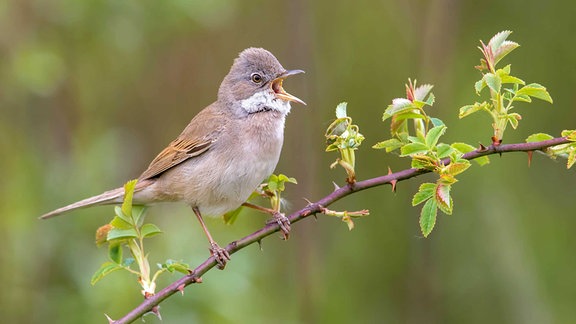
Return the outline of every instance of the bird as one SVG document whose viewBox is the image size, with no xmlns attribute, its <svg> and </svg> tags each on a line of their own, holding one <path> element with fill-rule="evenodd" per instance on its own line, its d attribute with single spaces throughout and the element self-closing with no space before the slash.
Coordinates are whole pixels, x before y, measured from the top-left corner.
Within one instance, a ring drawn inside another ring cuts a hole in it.
<svg viewBox="0 0 576 324">
<path fill-rule="evenodd" d="M 286 92 L 283 87 L 283 81 L 293 75 L 305 72 L 301 70 L 286 70 L 272 53 L 262 48 L 251 47 L 242 51 L 234 61 L 229 72 L 220 84 L 216 101 L 199 112 L 176 138 L 152 160 L 148 167 L 138 178 L 133 197 L 133 205 L 151 205 L 161 202 L 183 202 L 192 208 L 209 242 L 209 250 L 219 268 L 223 269 L 230 258 L 230 254 L 216 243 L 205 224 L 203 216 L 218 217 L 243 205 L 252 193 L 276 168 L 283 144 L 285 120 L 293 102 L 306 105 L 304 101 Z M 124 188 L 120 187 L 68 205 L 42 215 L 41 219 L 49 218 L 78 209 L 101 205 L 121 204 L 124 198 Z M 289 231 L 289 220 L 281 213 L 273 213 L 273 221 L 278 222 L 283 231 Z M 247 203 L 244 206 L 267 210 Z"/>
</svg>

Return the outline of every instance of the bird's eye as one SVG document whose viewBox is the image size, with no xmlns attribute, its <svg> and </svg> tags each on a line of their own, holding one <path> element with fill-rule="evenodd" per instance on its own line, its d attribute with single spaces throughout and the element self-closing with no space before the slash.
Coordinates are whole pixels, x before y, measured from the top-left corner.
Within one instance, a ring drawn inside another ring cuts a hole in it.
<svg viewBox="0 0 576 324">
<path fill-rule="evenodd" d="M 263 79 L 263 78 L 260 74 L 256 73 L 252 73 L 254 74 L 251 74 L 251 78 L 252 82 L 257 83 L 261 83 Z"/>
</svg>

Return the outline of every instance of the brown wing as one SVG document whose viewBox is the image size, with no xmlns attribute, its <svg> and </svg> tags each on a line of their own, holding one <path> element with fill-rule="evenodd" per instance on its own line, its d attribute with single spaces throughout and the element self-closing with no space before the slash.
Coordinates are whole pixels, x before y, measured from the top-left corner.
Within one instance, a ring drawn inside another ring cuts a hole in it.
<svg viewBox="0 0 576 324">
<path fill-rule="evenodd" d="M 216 111 L 210 106 L 197 115 L 177 138 L 173 141 L 161 152 L 156 157 L 150 164 L 148 168 L 140 175 L 139 180 L 149 179 L 157 176 L 171 168 L 189 159 L 200 155 L 209 150 L 213 143 L 217 140 L 219 135 L 225 127 L 227 119 Z"/>
</svg>

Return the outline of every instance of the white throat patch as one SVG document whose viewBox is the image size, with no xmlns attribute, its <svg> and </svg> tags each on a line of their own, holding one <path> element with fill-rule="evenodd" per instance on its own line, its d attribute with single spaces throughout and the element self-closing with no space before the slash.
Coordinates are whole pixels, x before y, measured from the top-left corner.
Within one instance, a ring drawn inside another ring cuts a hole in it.
<svg viewBox="0 0 576 324">
<path fill-rule="evenodd" d="M 263 90 L 254 94 L 250 97 L 241 101 L 241 107 L 248 113 L 254 113 L 265 110 L 274 110 L 279 112 L 285 115 L 289 113 L 291 108 L 290 102 L 282 100 L 276 97 L 271 91 L 267 90 Z"/>
</svg>

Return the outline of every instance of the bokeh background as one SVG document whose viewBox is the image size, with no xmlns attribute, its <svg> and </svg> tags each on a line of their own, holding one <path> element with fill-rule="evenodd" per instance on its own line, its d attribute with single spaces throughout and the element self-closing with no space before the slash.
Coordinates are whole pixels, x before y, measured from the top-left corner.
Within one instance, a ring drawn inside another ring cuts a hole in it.
<svg viewBox="0 0 576 324">
<path fill-rule="evenodd" d="M 344 172 L 327 168 L 336 156 L 324 152 L 324 133 L 339 102 L 349 101 L 348 111 L 367 138 L 358 155 L 358 177 L 364 179 L 407 167 L 410 161 L 369 148 L 389 135 L 380 115 L 393 98 L 403 96 L 407 77 L 435 85 L 436 103 L 430 113 L 449 125 L 444 142 L 490 143 L 491 129 L 489 117 L 480 115 L 458 120 L 458 107 L 477 100 L 472 85 L 480 76 L 473 67 L 479 61 L 478 41 L 508 28 L 514 31 L 511 39 L 523 45 L 506 59 L 520 79 L 545 84 L 554 99 L 554 106 L 540 101 L 518 107 L 524 118 L 518 130 L 506 132 L 505 142 L 519 142 L 536 131 L 558 135 L 562 129 L 576 129 L 575 3 L 564 1 L 463 1 L 451 0 L 409 1 L 251 1 L 229 0 L 199 1 L 173 0 L 7 0 L 0 2 L 0 230 L 0 319 L 7 323 L 106 323 L 105 313 L 116 319 L 142 301 L 134 276 L 118 271 L 92 287 L 89 278 L 106 258 L 106 250 L 94 246 L 94 230 L 111 219 L 113 208 L 102 207 L 43 222 L 36 217 L 54 208 L 120 185 L 139 175 L 149 162 L 200 110 L 214 100 L 218 86 L 239 51 L 252 45 L 270 49 L 287 68 L 302 68 L 308 73 L 285 82 L 286 89 L 309 103 L 307 107 L 294 106 L 288 118 L 284 151 L 277 171 L 298 178 L 299 185 L 287 187 L 292 211 L 331 192 L 334 182 L 343 184 Z M 419 209 L 410 206 L 411 197 L 427 176 L 399 183 L 397 194 L 387 186 L 355 194 L 332 206 L 338 210 L 371 209 L 371 216 L 356 221 L 353 232 L 336 218 L 322 216 L 295 224 L 291 240 L 282 242 L 276 235 L 235 255 L 226 270 L 207 273 L 203 282 L 164 302 L 161 307 L 165 323 L 566 323 L 576 319 L 575 170 L 565 170 L 565 163 L 536 155 L 530 168 L 525 153 L 492 156 L 490 165 L 470 169 L 453 188 L 454 216 L 439 215 L 436 229 L 428 239 L 421 238 L 418 223 Z M 183 205 L 154 207 L 147 216 L 166 232 L 147 243 L 154 263 L 171 257 L 197 266 L 208 254 L 206 241 L 190 209 Z M 208 225 L 221 245 L 251 233 L 263 224 L 265 216 L 246 213 L 232 227 L 212 219 Z M 161 287 L 179 277 L 169 274 L 160 280 Z M 160 322 L 147 316 L 146 323 Z"/>
</svg>

